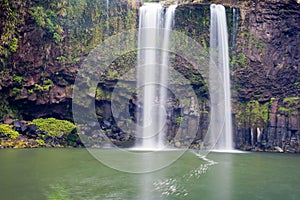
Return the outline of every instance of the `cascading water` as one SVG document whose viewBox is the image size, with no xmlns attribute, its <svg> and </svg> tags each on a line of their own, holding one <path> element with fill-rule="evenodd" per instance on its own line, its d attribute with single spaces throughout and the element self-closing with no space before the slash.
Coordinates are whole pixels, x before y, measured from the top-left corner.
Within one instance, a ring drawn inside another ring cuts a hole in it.
<svg viewBox="0 0 300 200">
<path fill-rule="evenodd" d="M 170 32 L 173 23 L 176 6 L 171 6 L 165 11 L 164 6 L 159 3 L 145 3 L 139 10 L 139 30 L 138 53 L 137 80 L 137 88 L 139 89 L 138 96 L 139 102 L 142 106 L 141 112 L 137 112 L 138 123 L 136 133 L 137 140 L 136 145 L 137 148 L 146 149 L 160 149 L 164 148 L 164 139 L 165 141 L 164 127 L 166 119 L 166 109 L 165 109 L 167 97 L 168 73 L 169 55 L 168 51 L 162 51 L 161 49 L 167 50 L 169 46 Z"/>
<path fill-rule="evenodd" d="M 227 29 L 226 14 L 225 9 L 223 5 L 218 5 L 212 4 L 210 8 L 211 12 L 210 39 L 210 60 L 211 64 L 215 64 L 221 75 L 220 80 L 216 80 L 215 72 L 210 72 L 210 80 L 212 80 L 216 90 L 216 94 L 213 94 L 212 102 L 218 102 L 215 104 L 213 103 L 211 107 L 213 119 L 211 119 L 211 133 L 212 141 L 217 142 L 214 147 L 215 150 L 233 150 L 232 127 L 231 104 L 230 79 L 229 59 L 228 52 L 228 36 Z M 215 130 L 221 130 L 221 133 L 217 131 Z M 215 126 L 219 126 L 218 128 Z"/>
<path fill-rule="evenodd" d="M 232 55 L 235 55 L 236 51 L 236 39 L 238 31 L 239 15 L 239 9 L 235 8 L 233 8 L 232 11 L 233 12 L 232 19 L 232 23 L 231 40 L 231 49 Z"/>
<path fill-rule="evenodd" d="M 108 20 L 109 18 L 109 0 L 106 0 L 106 14 Z"/>
</svg>

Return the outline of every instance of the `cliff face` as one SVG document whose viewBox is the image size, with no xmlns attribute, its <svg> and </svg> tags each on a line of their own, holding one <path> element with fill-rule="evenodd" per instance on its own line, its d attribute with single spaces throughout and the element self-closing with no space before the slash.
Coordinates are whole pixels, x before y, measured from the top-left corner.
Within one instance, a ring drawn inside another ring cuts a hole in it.
<svg viewBox="0 0 300 200">
<path fill-rule="evenodd" d="M 176 11 L 176 30 L 184 33 L 199 42 L 205 49 L 209 48 L 209 3 L 224 3 L 226 6 L 231 48 L 231 57 L 230 62 L 231 68 L 233 103 L 234 128 L 236 148 L 245 149 L 274 149 L 277 145 L 289 151 L 299 151 L 300 133 L 300 49 L 300 22 L 300 4 L 296 0 L 248 1 L 214 1 L 203 1 L 179 5 Z M 77 71 L 84 59 L 94 47 L 109 36 L 137 27 L 138 15 L 137 11 L 138 5 L 123 1 L 111 1 L 107 10 L 106 1 L 83 0 L 29 1 L 23 2 L 14 0 L 1 2 L 0 23 L 1 36 L 0 91 L 0 119 L 21 118 L 28 120 L 39 117 L 51 117 L 72 119 L 71 107 L 72 93 L 72 85 L 75 79 Z M 107 73 L 109 83 L 101 83 L 96 96 L 99 107 L 97 111 L 100 118 L 106 120 L 106 129 L 111 130 L 113 122 L 110 109 L 110 95 L 116 80 L 129 63 L 134 66 L 136 51 L 112 64 L 111 71 Z M 202 112 L 200 123 L 204 123 L 207 129 L 208 117 L 207 112 L 208 108 L 207 91 L 200 77 L 191 81 L 201 102 Z M 173 66 L 188 78 L 200 76 L 184 68 L 185 61 L 177 59 Z M 180 123 L 180 114 L 173 119 L 174 127 Z M 204 134 L 204 130 L 199 130 L 196 140 L 200 141 Z M 180 108 L 173 106 L 175 110 Z M 171 129 L 170 133 L 176 130 Z M 233 11 L 233 7 L 238 8 Z"/>
<path fill-rule="evenodd" d="M 105 1 L 95 1 L 59 0 L 29 1 L 23 2 L 14 0 L 1 2 L 0 22 L 1 24 L 1 46 L 0 50 L 1 60 L 0 67 L 1 71 L 0 76 L 0 95 L 2 100 L 0 103 L 0 113 L 1 119 L 9 117 L 15 117 L 29 119 L 40 117 L 53 116 L 59 118 L 66 118 L 71 119 L 71 108 L 72 86 L 76 76 L 77 70 L 81 63 L 91 50 L 102 41 L 109 36 L 129 29 L 136 28 L 137 16 L 135 5 L 124 1 L 111 1 L 108 9 Z"/>
<path fill-rule="evenodd" d="M 236 60 L 234 60 L 238 65 L 234 66 L 232 73 L 234 98 L 235 102 L 234 107 L 236 131 L 237 147 L 249 149 L 252 148 L 272 149 L 277 145 L 289 151 L 299 151 L 299 137 L 300 123 L 299 119 L 300 115 L 300 65 L 299 67 L 300 52 L 299 45 L 300 37 L 299 33 L 300 29 L 300 15 L 299 11 L 300 5 L 295 1 L 256 1 L 245 3 L 241 10 L 241 16 L 239 32 L 237 39 L 237 45 Z"/>
<path fill-rule="evenodd" d="M 289 3 L 284 3 L 281 1 L 275 2 L 259 2 L 248 3 L 247 8 L 241 8 L 241 16 L 242 16 L 239 33 L 238 42 L 238 50 L 237 54 L 246 55 L 245 63 L 247 67 L 242 66 L 234 70 L 234 79 L 238 84 L 238 96 L 240 100 L 249 100 L 255 97 L 259 99 L 283 96 L 299 96 L 299 82 L 300 84 L 299 71 L 300 51 L 298 46 L 300 38 L 299 32 L 300 28 L 299 18 L 300 19 L 299 11 L 300 5 L 293 1 Z"/>
</svg>

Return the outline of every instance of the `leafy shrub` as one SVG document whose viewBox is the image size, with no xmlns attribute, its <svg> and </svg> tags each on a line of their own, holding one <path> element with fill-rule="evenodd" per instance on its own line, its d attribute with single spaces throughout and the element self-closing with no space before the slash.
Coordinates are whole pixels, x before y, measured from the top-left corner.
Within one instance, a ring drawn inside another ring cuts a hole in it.
<svg viewBox="0 0 300 200">
<path fill-rule="evenodd" d="M 19 133 L 17 131 L 13 130 L 12 125 L 4 124 L 0 124 L 0 133 L 2 133 L 12 139 L 16 139 L 19 135 Z"/>
<path fill-rule="evenodd" d="M 68 121 L 64 120 L 60 120 L 53 118 L 47 118 L 45 119 L 42 118 L 38 119 L 34 119 L 31 123 L 36 125 L 41 131 L 45 131 L 46 132 L 50 135 L 53 136 L 57 136 L 63 134 L 67 134 L 74 130 L 75 129 L 75 125 L 72 123 Z"/>
</svg>

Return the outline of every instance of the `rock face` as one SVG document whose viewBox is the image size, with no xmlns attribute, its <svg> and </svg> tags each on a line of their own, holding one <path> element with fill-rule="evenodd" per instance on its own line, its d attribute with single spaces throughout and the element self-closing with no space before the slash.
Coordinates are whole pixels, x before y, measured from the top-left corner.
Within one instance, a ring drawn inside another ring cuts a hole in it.
<svg viewBox="0 0 300 200">
<path fill-rule="evenodd" d="M 52 1 L 48 0 L 40 2 L 36 1 L 30 1 L 22 2 L 15 0 L 1 2 L 0 25 L 1 39 L 0 58 L 0 96 L 2 100 L 0 103 L 0 118 L 3 119 L 9 117 L 21 117 L 29 120 L 34 118 L 51 116 L 59 118 L 63 118 L 72 119 L 71 107 L 72 93 L 72 85 L 75 81 L 77 70 L 86 56 L 93 48 L 110 35 L 129 29 L 136 27 L 136 10 L 135 5 L 124 1 L 110 1 L 110 10 L 106 12 L 106 1 L 88 1 L 84 0 L 79 2 L 75 1 L 71 3 L 64 1 Z"/>
<path fill-rule="evenodd" d="M 246 3 L 240 8 L 241 14 L 240 26 L 237 41 L 237 50 L 236 55 L 240 56 L 239 61 L 232 71 L 233 86 L 234 92 L 234 104 L 236 144 L 238 148 L 247 149 L 275 150 L 276 145 L 287 151 L 295 152 L 299 152 L 299 142 L 300 128 L 299 130 L 300 116 L 299 108 L 300 102 L 300 65 L 299 67 L 300 58 L 299 45 L 300 37 L 299 33 L 300 29 L 299 19 L 300 21 L 299 4 L 295 1 L 255 1 Z"/>
<path fill-rule="evenodd" d="M 30 1 L 22 2 L 14 0 L 1 2 L 0 23 L 1 42 L 0 55 L 0 121 L 6 121 L 13 117 L 28 120 L 40 117 L 52 117 L 72 120 L 72 85 L 75 81 L 77 70 L 88 53 L 98 44 L 109 36 L 138 27 L 138 5 L 127 1 L 110 1 L 109 11 L 106 10 L 106 2 L 90 1 L 84 0 L 70 4 L 63 1 Z M 286 0 L 246 1 L 228 0 L 223 2 L 226 6 L 231 48 L 231 56 L 230 60 L 232 83 L 234 130 L 236 148 L 250 150 L 267 150 L 299 152 L 300 134 L 300 37 L 299 33 L 300 29 L 300 2 L 296 0 Z M 192 144 L 196 146 L 203 141 L 209 122 L 209 93 L 201 75 L 191 68 L 187 67 L 187 63 L 184 59 L 177 56 L 173 56 L 172 66 L 190 80 L 200 103 L 200 113 L 194 113 L 192 100 L 189 101 L 188 110 L 183 113 L 181 105 L 177 104 L 175 98 L 170 99 L 168 112 L 173 113 L 172 117 L 168 119 L 168 139 L 175 146 L 184 146 L 187 139 L 183 137 L 189 128 L 196 127 L 196 117 L 200 119 L 196 137 Z M 132 52 L 115 61 L 110 67 L 111 71 L 105 72 L 104 76 L 106 80 L 101 80 L 97 88 L 96 101 L 96 108 L 100 123 L 105 133 L 119 146 L 118 140 L 127 141 L 129 146 L 134 139 L 129 131 L 125 133 L 118 129 L 111 111 L 111 94 L 116 83 L 127 70 L 136 64 L 136 52 Z M 189 36 L 202 45 L 204 49 L 209 50 L 209 3 L 220 3 L 216 1 L 199 1 L 203 3 L 194 3 L 182 4 L 177 7 L 175 18 L 175 29 Z M 133 120 L 138 109 L 132 97 L 130 104 L 130 110 Z M 133 95 L 124 87 L 122 98 L 129 98 Z M 174 137 L 175 132 L 183 136 L 175 141 Z M 182 120 L 185 115 L 189 115 L 191 120 L 187 121 Z M 99 135 L 95 132 L 91 137 Z M 126 124 L 126 120 L 121 121 Z"/>
<path fill-rule="evenodd" d="M 300 55 L 298 44 L 300 39 L 300 35 L 298 33 L 300 29 L 300 23 L 299 25 L 300 16 L 298 11 L 300 7 L 294 0 L 287 3 L 283 1 L 267 1 L 265 2 L 257 1 L 252 3 L 249 2 L 245 7 L 241 8 L 241 13 L 242 17 L 240 27 L 238 39 L 238 47 L 237 54 L 246 55 L 245 61 L 248 67 L 238 66 L 233 72 L 233 76 L 234 80 L 237 84 L 238 95 L 240 100 L 247 100 L 255 98 L 262 100 L 277 97 L 300 96 L 299 85 L 300 81 L 299 77 L 300 71 L 299 65 Z"/>
</svg>

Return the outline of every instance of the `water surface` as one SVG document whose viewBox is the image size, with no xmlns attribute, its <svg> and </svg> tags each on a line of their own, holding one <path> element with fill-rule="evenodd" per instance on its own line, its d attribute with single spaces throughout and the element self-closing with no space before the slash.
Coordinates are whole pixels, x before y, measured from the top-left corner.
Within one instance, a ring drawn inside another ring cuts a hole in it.
<svg viewBox="0 0 300 200">
<path fill-rule="evenodd" d="M 300 180 L 300 155 L 264 153 L 245 153 L 241 154 L 219 153 L 210 153 L 207 160 L 201 159 L 191 152 L 187 152 L 178 160 L 170 166 L 155 172 L 143 174 L 132 174 L 117 171 L 102 164 L 83 149 L 5 149 L 0 151 L 0 199 L 24 200 L 59 199 L 130 199 L 218 199 L 226 200 L 257 199 L 296 199 L 300 199 L 300 192 L 299 188 Z M 173 152 L 164 152 L 166 156 Z"/>
</svg>

